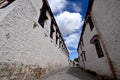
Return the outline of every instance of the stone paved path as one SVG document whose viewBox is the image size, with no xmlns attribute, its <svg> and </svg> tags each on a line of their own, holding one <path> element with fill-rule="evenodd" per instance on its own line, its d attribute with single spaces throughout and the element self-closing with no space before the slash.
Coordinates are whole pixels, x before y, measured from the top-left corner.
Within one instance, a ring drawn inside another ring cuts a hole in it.
<svg viewBox="0 0 120 80">
<path fill-rule="evenodd" d="M 84 71 L 76 67 L 72 67 L 65 69 L 57 72 L 53 74 L 48 75 L 41 78 L 40 80 L 101 80 L 96 77 L 91 75 L 92 74 L 87 73 Z"/>
</svg>

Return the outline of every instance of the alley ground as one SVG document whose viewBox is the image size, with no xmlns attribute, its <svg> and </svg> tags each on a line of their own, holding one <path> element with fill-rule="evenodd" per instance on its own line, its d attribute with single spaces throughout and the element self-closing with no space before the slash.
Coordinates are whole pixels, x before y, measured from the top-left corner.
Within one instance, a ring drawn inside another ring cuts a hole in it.
<svg viewBox="0 0 120 80">
<path fill-rule="evenodd" d="M 85 72 L 85 71 L 82 70 L 77 67 L 69 67 L 71 68 L 67 68 L 65 69 L 52 74 L 50 74 L 41 78 L 40 80 L 101 80 L 101 79 L 94 76 L 90 74 Z"/>
</svg>

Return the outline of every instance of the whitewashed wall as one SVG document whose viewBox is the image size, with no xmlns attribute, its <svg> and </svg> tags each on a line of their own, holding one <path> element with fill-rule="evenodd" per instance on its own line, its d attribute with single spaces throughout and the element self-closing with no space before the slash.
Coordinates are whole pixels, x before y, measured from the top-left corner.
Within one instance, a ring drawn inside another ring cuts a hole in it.
<svg viewBox="0 0 120 80">
<path fill-rule="evenodd" d="M 95 45 L 93 42 L 91 45 L 90 41 L 94 35 L 98 34 L 95 27 L 94 27 L 92 31 L 90 29 L 90 25 L 88 24 L 86 24 L 85 30 L 83 36 L 83 42 L 84 46 L 82 47 L 82 51 L 84 51 L 85 51 L 86 57 L 86 62 L 84 58 L 84 62 L 83 63 L 82 58 L 83 57 L 80 57 L 81 61 L 80 64 L 83 64 L 81 65 L 80 66 L 87 70 L 90 70 L 96 72 L 96 73 L 101 75 L 108 76 L 112 77 L 112 74 L 107 60 L 104 50 L 103 46 L 102 48 L 104 56 L 105 57 L 98 58 L 98 56 L 96 50 Z M 79 52 L 82 52 L 80 50 Z M 102 42 L 101 45 L 102 47 Z M 82 53 L 79 53 L 80 54 Z"/>
<path fill-rule="evenodd" d="M 108 60 L 106 54 L 107 54 L 111 61 L 111 63 L 113 66 L 113 68 L 118 79 L 120 79 L 120 53 L 119 55 L 120 49 L 120 31 L 120 13 L 120 1 L 118 0 L 94 0 L 93 6 L 92 9 L 91 14 L 95 28 L 91 31 L 88 24 L 86 26 L 85 31 L 83 35 L 83 40 L 85 45 L 84 48 L 85 52 L 86 50 L 86 55 L 87 61 L 85 63 L 85 68 L 88 69 L 95 71 L 98 73 L 111 77 L 112 77 L 112 72 L 109 65 Z M 98 59 L 97 56 L 96 50 L 94 45 L 90 44 L 90 40 L 94 34 L 98 34 L 99 36 L 100 42 L 103 50 L 104 56 L 104 57 Z"/>
<path fill-rule="evenodd" d="M 42 0 L 17 0 L 8 6 L 2 9 L 0 9 L 0 18 L 0 80 L 3 79 L 10 79 L 23 80 L 30 77 L 35 78 L 39 78 L 41 74 L 42 74 L 57 70 L 67 67 L 69 65 L 68 62 L 68 53 L 64 53 L 59 47 L 59 45 L 56 45 L 54 40 L 53 42 L 49 36 L 50 32 L 50 28 L 51 20 L 50 15 L 47 11 L 48 20 L 45 23 L 45 27 L 44 29 L 40 26 L 38 22 L 37 22 L 40 15 L 40 9 L 42 6 Z M 35 27 L 34 25 L 36 24 L 37 26 Z"/>
<path fill-rule="evenodd" d="M 108 54 L 111 60 L 116 73 L 118 78 L 120 79 L 120 53 L 119 55 L 120 51 L 120 8 L 119 4 L 120 6 L 120 1 L 118 0 L 107 0 L 109 1 L 103 0 L 95 0 L 93 7 L 93 9 L 92 13 L 94 17 L 96 25 L 101 36 L 102 40 L 104 44 Z"/>
</svg>

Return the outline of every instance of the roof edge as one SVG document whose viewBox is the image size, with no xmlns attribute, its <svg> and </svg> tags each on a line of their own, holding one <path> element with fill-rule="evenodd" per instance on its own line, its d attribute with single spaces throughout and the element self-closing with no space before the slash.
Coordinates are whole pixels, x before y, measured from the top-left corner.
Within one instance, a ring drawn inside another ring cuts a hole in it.
<svg viewBox="0 0 120 80">
<path fill-rule="evenodd" d="M 84 31 L 85 31 L 85 30 L 86 25 L 87 21 L 88 14 L 89 16 L 92 9 L 92 7 L 94 0 L 89 0 L 89 2 L 86 14 L 85 19 L 83 26 L 82 32 L 80 38 L 78 45 L 77 52 L 79 49 L 79 45 L 82 43 L 80 43 L 82 39 Z"/>
</svg>

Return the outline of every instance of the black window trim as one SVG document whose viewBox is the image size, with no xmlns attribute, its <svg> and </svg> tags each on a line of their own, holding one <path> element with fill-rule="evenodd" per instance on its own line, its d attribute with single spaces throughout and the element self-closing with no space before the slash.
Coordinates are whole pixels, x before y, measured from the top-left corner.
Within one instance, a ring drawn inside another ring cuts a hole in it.
<svg viewBox="0 0 120 80">
<path fill-rule="evenodd" d="M 98 57 L 99 58 L 104 57 L 104 54 L 100 43 L 99 39 L 95 39 L 94 42 L 96 50 Z"/>
<path fill-rule="evenodd" d="M 40 16 L 38 20 L 39 24 L 43 27 L 41 28 L 44 28 L 44 24 L 45 22 L 48 18 L 46 14 L 47 8 L 47 6 L 45 2 L 43 2 L 43 5 L 41 9 L 40 10 Z"/>
<path fill-rule="evenodd" d="M 53 33 L 55 32 L 54 28 L 53 24 L 54 26 L 53 20 L 51 18 L 51 22 L 50 31 L 50 36 L 53 40 Z"/>
<path fill-rule="evenodd" d="M 91 32 L 92 31 L 94 27 L 94 26 L 91 16 L 90 17 L 89 15 L 88 20 L 90 27 Z"/>
</svg>

